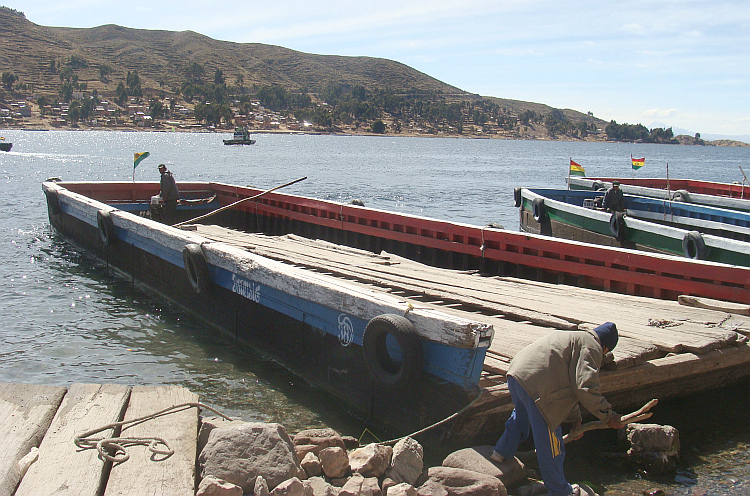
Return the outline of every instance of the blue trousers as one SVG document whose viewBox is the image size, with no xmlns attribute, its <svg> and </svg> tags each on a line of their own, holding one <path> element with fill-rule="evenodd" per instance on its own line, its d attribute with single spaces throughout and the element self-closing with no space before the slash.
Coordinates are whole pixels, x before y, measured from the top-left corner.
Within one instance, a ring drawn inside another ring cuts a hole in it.
<svg viewBox="0 0 750 496">
<path fill-rule="evenodd" d="M 542 478 L 550 496 L 567 496 L 572 493 L 572 487 L 566 480 L 563 469 L 565 454 L 565 450 L 562 438 L 562 429 L 559 425 L 554 431 L 550 428 L 534 401 L 512 376 L 507 376 L 507 382 L 514 406 L 514 410 L 505 425 L 505 430 L 495 446 L 495 450 L 505 458 L 512 458 L 515 454 L 520 443 L 525 442 L 532 433 L 540 470 Z"/>
</svg>

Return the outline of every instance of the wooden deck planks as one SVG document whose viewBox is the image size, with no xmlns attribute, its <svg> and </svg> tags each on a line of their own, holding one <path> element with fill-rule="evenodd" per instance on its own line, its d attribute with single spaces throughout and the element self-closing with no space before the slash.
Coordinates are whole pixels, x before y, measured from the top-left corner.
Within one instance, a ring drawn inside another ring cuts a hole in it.
<svg viewBox="0 0 750 496">
<path fill-rule="evenodd" d="M 0 384 L 0 435 L 2 439 L 0 453 L 0 496 L 11 496 L 21 480 L 18 465 L 18 461 L 29 453 L 32 447 L 38 447 L 50 424 L 66 392 L 66 388 L 58 386 L 30 385 Z"/>
<path fill-rule="evenodd" d="M 154 455 L 144 446 L 130 446 L 126 448 L 130 459 L 115 465 L 100 458 L 96 448 L 81 449 L 74 442 L 76 435 L 126 419 L 140 418 L 177 405 L 188 403 L 197 404 L 199 396 L 180 386 L 136 386 L 132 387 L 121 385 L 74 384 L 68 389 L 64 387 L 0 383 L 0 482 L 0 496 L 17 496 L 76 495 L 190 496 L 194 494 L 199 410 L 193 406 L 127 426 L 123 430 L 110 428 L 91 436 L 95 438 L 114 437 L 163 438 L 174 451 L 172 455 Z M 33 448 L 39 447 L 39 458 L 21 479 L 17 462 Z"/>
<path fill-rule="evenodd" d="M 74 439 L 77 434 L 120 420 L 130 393 L 130 387 L 119 385 L 74 384 L 70 388 L 64 398 L 39 448 L 39 460 L 32 465 L 22 480 L 15 494 L 21 496 L 69 495 L 74 496 L 98 495 L 106 481 L 105 463 L 98 458 L 98 452 L 94 449 L 81 450 L 74 443 Z M 111 436 L 112 428 L 101 434 Z"/>
<path fill-rule="evenodd" d="M 356 281 L 381 286 L 381 290 L 398 291 L 438 298 L 444 301 L 461 302 L 500 316 L 494 319 L 496 349 L 509 351 L 501 352 L 506 356 L 513 353 L 512 346 L 529 342 L 529 334 L 538 333 L 539 328 L 563 329 L 590 328 L 607 321 L 616 322 L 621 335 L 631 339 L 631 345 L 615 351 L 616 361 L 621 365 L 647 360 L 655 356 L 655 348 L 662 354 L 686 351 L 703 354 L 732 345 L 738 338 L 737 330 L 744 331 L 749 325 L 740 318 L 727 314 L 682 306 L 675 302 L 623 295 L 614 296 L 606 292 L 506 277 L 484 277 L 464 272 L 435 268 L 388 254 L 377 255 L 364 251 L 292 235 L 275 237 L 238 232 L 215 226 L 200 226 L 197 233 L 210 239 L 231 244 L 274 259 L 347 277 Z M 535 329 L 516 325 L 518 320 L 527 320 Z M 449 313 L 449 307 L 440 307 L 442 311 Z"/>
<path fill-rule="evenodd" d="M 125 437 L 151 438 L 156 437 L 164 439 L 175 453 L 170 456 L 154 455 L 144 446 L 135 446 L 128 448 L 130 459 L 112 467 L 104 496 L 140 496 L 146 494 L 153 496 L 193 496 L 195 489 L 195 476 L 198 424 L 198 408 L 192 407 L 129 426 L 124 427 L 120 436 Z M 198 403 L 198 396 L 181 387 L 175 386 L 134 386 L 130 398 L 124 420 L 139 418 L 184 403 Z M 158 449 L 164 449 L 164 445 L 159 445 Z"/>
</svg>

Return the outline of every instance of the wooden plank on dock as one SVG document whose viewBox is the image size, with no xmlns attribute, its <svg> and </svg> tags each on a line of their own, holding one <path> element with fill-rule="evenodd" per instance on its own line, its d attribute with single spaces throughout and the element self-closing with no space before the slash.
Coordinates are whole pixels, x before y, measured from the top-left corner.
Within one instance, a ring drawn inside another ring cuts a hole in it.
<svg viewBox="0 0 750 496">
<path fill-rule="evenodd" d="M 193 496 L 195 489 L 195 475 L 198 423 L 198 408 L 191 407 L 124 427 L 119 437 L 152 438 L 162 438 L 175 453 L 169 456 L 152 454 L 146 446 L 132 446 L 127 448 L 130 458 L 124 462 L 113 465 L 104 496 L 138 496 L 146 494 L 153 496 Z M 131 395 L 124 420 L 140 418 L 177 405 L 198 402 L 198 396 L 182 387 L 176 386 L 134 386 Z M 158 449 L 164 449 L 164 445 L 159 445 Z"/>
<path fill-rule="evenodd" d="M 0 496 L 8 496 L 12 495 L 21 479 L 18 466 L 18 461 L 29 453 L 31 448 L 39 446 L 45 433 L 49 427 L 66 391 L 65 387 L 55 386 L 12 384 L 2 383 L 0 387 L 0 433 L 2 433 L 2 449 L 0 449 Z"/>
<path fill-rule="evenodd" d="M 106 481 L 108 467 L 98 456 L 97 449 L 81 449 L 75 445 L 74 439 L 76 435 L 120 420 L 130 393 L 129 386 L 117 385 L 73 384 L 65 396 L 39 448 L 39 459 L 31 466 L 21 482 L 16 492 L 16 496 L 43 496 L 47 495 L 96 496 L 100 494 Z M 108 437 L 112 436 L 113 429 L 108 429 L 100 434 Z"/>
</svg>

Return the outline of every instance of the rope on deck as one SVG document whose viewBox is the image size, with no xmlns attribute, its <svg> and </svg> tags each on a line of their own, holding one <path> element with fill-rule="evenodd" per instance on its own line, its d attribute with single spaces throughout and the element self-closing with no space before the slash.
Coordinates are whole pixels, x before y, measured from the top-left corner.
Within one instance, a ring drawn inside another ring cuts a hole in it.
<svg viewBox="0 0 750 496">
<path fill-rule="evenodd" d="M 215 409 L 199 402 L 189 402 L 172 406 L 157 412 L 137 418 L 113 423 L 79 434 L 73 439 L 77 447 L 84 449 L 97 448 L 101 459 L 115 463 L 121 463 L 127 461 L 130 456 L 125 447 L 141 445 L 146 446 L 154 455 L 162 455 L 166 458 L 172 455 L 174 451 L 164 439 L 156 437 L 114 437 L 108 438 L 100 437 L 92 438 L 93 435 L 108 429 L 113 429 L 131 424 L 143 422 L 168 414 L 180 412 L 193 407 L 209 410 L 227 420 L 231 421 L 232 419 Z M 159 449 L 159 445 L 164 445 L 163 449 Z"/>
</svg>

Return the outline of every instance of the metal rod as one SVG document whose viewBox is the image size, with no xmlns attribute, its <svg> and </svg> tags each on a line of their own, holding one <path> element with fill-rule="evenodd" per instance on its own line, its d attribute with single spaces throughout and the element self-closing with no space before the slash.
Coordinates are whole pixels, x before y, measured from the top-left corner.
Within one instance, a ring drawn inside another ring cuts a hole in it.
<svg viewBox="0 0 750 496">
<path fill-rule="evenodd" d="M 295 180 L 272 188 L 250 197 L 245 198 L 237 201 L 198 217 L 181 222 L 173 225 L 173 227 L 179 227 L 185 224 L 195 222 L 204 219 L 222 211 L 238 205 L 240 203 L 258 198 L 266 194 L 284 187 L 294 184 L 308 178 L 305 176 Z"/>
</svg>

